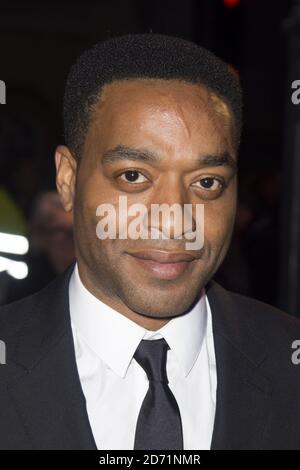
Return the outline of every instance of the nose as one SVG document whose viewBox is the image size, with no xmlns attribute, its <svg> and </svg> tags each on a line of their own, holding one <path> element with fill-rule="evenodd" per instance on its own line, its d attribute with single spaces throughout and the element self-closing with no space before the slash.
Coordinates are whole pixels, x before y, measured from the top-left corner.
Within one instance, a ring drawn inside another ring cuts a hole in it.
<svg viewBox="0 0 300 470">
<path fill-rule="evenodd" d="M 188 192 L 183 183 L 182 178 L 179 177 L 162 181 L 153 194 L 150 205 L 148 209 L 147 228 L 152 237 L 164 239 L 180 239 L 185 238 L 185 233 L 196 229 L 196 223 L 193 214 L 193 209 Z"/>
</svg>

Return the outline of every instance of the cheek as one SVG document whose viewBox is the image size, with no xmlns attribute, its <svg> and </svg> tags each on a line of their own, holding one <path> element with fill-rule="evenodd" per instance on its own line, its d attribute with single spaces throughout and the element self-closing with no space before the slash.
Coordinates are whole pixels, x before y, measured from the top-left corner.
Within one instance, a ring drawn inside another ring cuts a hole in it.
<svg viewBox="0 0 300 470">
<path fill-rule="evenodd" d="M 204 243 L 207 242 L 211 246 L 219 247 L 227 243 L 231 236 L 233 228 L 235 217 L 236 206 L 235 199 L 233 199 L 225 203 L 218 205 L 205 206 L 204 221 Z"/>
<path fill-rule="evenodd" d="M 87 177 L 84 175 L 78 178 L 78 183 L 76 193 L 75 203 L 78 222 L 80 216 L 86 225 L 86 229 L 89 230 L 92 224 L 95 228 L 98 221 L 96 213 L 98 206 L 105 203 L 111 202 L 111 198 L 109 193 L 102 180 L 96 172 L 94 169 L 94 173 Z"/>
</svg>

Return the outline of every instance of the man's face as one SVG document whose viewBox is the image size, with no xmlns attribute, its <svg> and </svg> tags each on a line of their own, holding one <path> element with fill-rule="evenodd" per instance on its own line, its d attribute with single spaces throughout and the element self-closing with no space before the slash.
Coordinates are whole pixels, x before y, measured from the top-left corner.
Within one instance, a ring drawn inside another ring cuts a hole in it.
<svg viewBox="0 0 300 470">
<path fill-rule="evenodd" d="M 181 314 L 189 308 L 223 260 L 229 245 L 234 222 L 236 203 L 236 183 L 235 156 L 230 120 L 226 114 L 226 106 L 216 100 L 204 87 L 175 80 L 130 80 L 113 82 L 104 88 L 100 101 L 93 112 L 93 118 L 88 131 L 81 161 L 77 166 L 73 205 L 76 250 L 80 271 L 89 277 L 90 284 L 107 298 L 114 299 L 114 305 L 125 306 L 135 312 L 154 318 L 168 318 Z M 201 249 L 187 251 L 185 247 L 186 240 L 175 235 L 174 219 L 167 219 L 168 227 L 164 227 L 162 219 L 157 227 L 151 227 L 151 217 L 146 228 L 150 232 L 155 229 L 162 233 L 168 228 L 173 235 L 167 239 L 112 239 L 100 240 L 96 234 L 96 227 L 99 221 L 96 210 L 99 205 L 107 203 L 114 205 L 118 214 L 119 196 L 126 196 L 128 205 L 142 203 L 150 212 L 151 204 L 181 204 L 204 205 L 204 244 Z"/>
</svg>

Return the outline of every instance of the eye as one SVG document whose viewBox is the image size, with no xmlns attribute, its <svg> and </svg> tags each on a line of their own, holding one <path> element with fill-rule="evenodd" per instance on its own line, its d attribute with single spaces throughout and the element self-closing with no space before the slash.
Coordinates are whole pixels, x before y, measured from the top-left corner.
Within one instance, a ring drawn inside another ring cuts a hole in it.
<svg viewBox="0 0 300 470">
<path fill-rule="evenodd" d="M 205 177 L 194 183 L 194 186 L 209 191 L 216 191 L 223 188 L 224 187 L 224 183 L 217 178 L 213 177 Z"/>
<path fill-rule="evenodd" d="M 137 184 L 146 182 L 148 180 L 140 171 L 136 170 L 125 170 L 120 176 L 121 179 L 129 183 L 135 183 Z"/>
</svg>

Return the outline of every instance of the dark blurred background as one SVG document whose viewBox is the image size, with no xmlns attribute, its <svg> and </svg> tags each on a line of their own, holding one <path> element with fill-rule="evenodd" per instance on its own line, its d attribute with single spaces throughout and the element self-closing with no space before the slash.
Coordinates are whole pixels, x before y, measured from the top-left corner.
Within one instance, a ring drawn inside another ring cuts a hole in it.
<svg viewBox="0 0 300 470">
<path fill-rule="evenodd" d="M 299 109 L 290 101 L 292 80 L 300 79 L 299 21 L 300 7 L 298 1 L 244 0 L 191 0 L 177 1 L 107 0 L 75 2 L 67 0 L 53 1 L 21 1 L 11 0 L 0 5 L 0 79 L 6 82 L 6 105 L 0 108 L 0 232 L 23 234 L 30 240 L 29 252 L 24 255 L 4 254 L 12 261 L 25 260 L 30 271 L 25 279 L 15 279 L 2 268 L 0 275 L 0 303 L 9 302 L 37 290 L 65 268 L 74 258 L 71 217 L 63 212 L 56 194 L 53 156 L 56 144 L 63 143 L 61 120 L 61 113 L 64 84 L 70 66 L 82 51 L 102 39 L 128 32 L 160 32 L 192 40 L 206 47 L 231 64 L 239 73 L 244 91 L 244 129 L 239 159 L 239 203 L 235 230 L 228 256 L 215 278 L 225 287 L 283 308 L 293 315 L 300 315 L 299 283 L 300 235 L 299 183 L 300 171 L 298 160 Z"/>
</svg>

